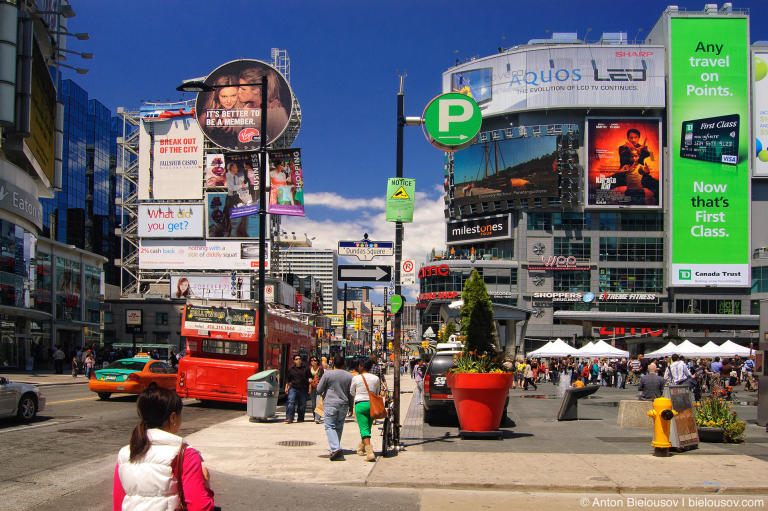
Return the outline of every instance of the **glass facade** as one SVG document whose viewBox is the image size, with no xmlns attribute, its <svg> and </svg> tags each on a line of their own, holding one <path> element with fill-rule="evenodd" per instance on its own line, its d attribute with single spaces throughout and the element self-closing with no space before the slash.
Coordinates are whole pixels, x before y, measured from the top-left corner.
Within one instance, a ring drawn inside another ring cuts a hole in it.
<svg viewBox="0 0 768 511">
<path fill-rule="evenodd" d="M 599 213 L 599 229 L 603 231 L 664 231 L 662 212 L 635 212 L 631 213 L 627 212 L 615 213 L 606 212 L 604 213 Z"/>
<path fill-rule="evenodd" d="M 659 293 L 663 292 L 663 268 L 599 268 L 599 292 L 650 293 Z"/>
<path fill-rule="evenodd" d="M 721 299 L 679 299 L 675 301 L 675 313 L 714 314 L 742 314 L 741 300 Z"/>
<path fill-rule="evenodd" d="M 559 292 L 588 292 L 590 289 L 591 271 L 567 271 L 555 271 L 553 277 L 553 290 Z"/>
<path fill-rule="evenodd" d="M 764 267 L 753 267 L 751 272 L 752 280 L 751 293 L 764 293 L 768 292 L 768 266 Z"/>
<path fill-rule="evenodd" d="M 36 245 L 36 236 L 23 228 L 4 220 L 0 220 L 0 304 L 17 307 L 25 307 L 29 305 L 28 293 L 33 275 L 31 263 L 35 255 Z"/>
<path fill-rule="evenodd" d="M 101 278 L 101 268 L 92 266 L 85 264 L 84 280 L 85 292 L 83 299 L 85 304 L 85 321 L 93 323 L 100 323 L 100 318 L 101 304 L 100 300 Z"/>
<path fill-rule="evenodd" d="M 663 238 L 639 238 L 631 237 L 627 238 L 619 237 L 600 237 L 599 261 L 657 262 L 662 262 L 664 254 Z"/>
<path fill-rule="evenodd" d="M 52 309 L 52 299 L 53 279 L 51 255 L 43 251 L 39 251 L 36 258 L 36 280 L 34 308 L 40 311 L 50 313 Z"/>
<path fill-rule="evenodd" d="M 591 257 L 591 237 L 585 237 L 581 239 L 577 239 L 566 237 L 554 237 L 554 256 L 571 256 L 581 260 L 589 260 Z"/>
<path fill-rule="evenodd" d="M 62 257 L 56 256 L 56 307 L 55 318 L 58 320 L 80 320 L 81 284 L 81 263 Z"/>
</svg>

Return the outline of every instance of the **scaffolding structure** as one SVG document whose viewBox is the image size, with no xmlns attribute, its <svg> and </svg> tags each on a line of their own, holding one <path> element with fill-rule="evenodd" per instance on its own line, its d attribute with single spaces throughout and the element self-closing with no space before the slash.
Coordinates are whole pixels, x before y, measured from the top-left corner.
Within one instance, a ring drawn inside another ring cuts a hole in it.
<svg viewBox="0 0 768 511">
<path fill-rule="evenodd" d="M 117 175 L 120 179 L 120 189 L 115 199 L 118 213 L 121 220 L 120 225 L 114 233 L 121 238 L 120 259 L 114 262 L 120 269 L 120 287 L 122 296 L 138 297 L 150 294 L 165 295 L 169 291 L 158 293 L 159 285 L 169 290 L 171 273 L 169 270 L 148 270 L 139 268 L 140 239 L 138 235 L 139 145 L 139 137 L 141 121 L 141 113 L 137 110 L 128 111 L 121 107 L 117 111 L 122 120 L 122 136 L 117 138 L 118 150 Z M 292 112 L 286 129 L 282 135 L 270 145 L 270 148 L 290 148 L 298 135 L 301 124 L 301 110 L 297 99 L 292 92 Z M 279 270 L 280 215 L 270 215 L 269 236 L 271 243 L 270 275 Z M 273 67 L 280 71 L 290 84 L 290 58 L 284 49 L 273 48 L 271 54 Z M 181 109 L 188 110 L 195 106 L 195 99 L 172 103 L 166 102 L 150 104 L 158 109 L 177 111 Z M 204 152 L 219 152 L 223 150 L 205 139 Z M 153 200 L 153 203 L 176 203 L 179 201 Z M 219 274 L 223 271 L 209 271 L 213 274 Z M 195 273 L 209 273 L 198 269 Z M 239 272 L 245 276 L 247 272 Z"/>
</svg>

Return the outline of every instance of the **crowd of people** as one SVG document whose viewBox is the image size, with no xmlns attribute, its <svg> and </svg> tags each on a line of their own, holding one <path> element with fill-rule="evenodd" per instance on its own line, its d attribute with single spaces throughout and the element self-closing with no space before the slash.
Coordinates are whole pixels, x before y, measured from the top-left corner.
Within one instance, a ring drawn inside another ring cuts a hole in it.
<svg viewBox="0 0 768 511">
<path fill-rule="evenodd" d="M 744 383 L 744 390 L 756 390 L 756 368 L 753 356 L 745 358 L 737 356 L 729 358 L 687 358 L 677 355 L 655 359 L 650 359 L 641 355 L 634 355 L 628 359 L 606 358 L 590 358 L 578 359 L 571 356 L 558 359 L 528 359 L 506 360 L 505 367 L 515 373 L 515 379 L 512 388 L 527 390 L 532 387 L 536 391 L 538 383 L 547 382 L 559 385 L 562 377 L 570 385 L 579 387 L 588 384 L 596 384 L 609 387 L 626 388 L 628 384 L 638 385 L 641 392 L 641 398 L 649 398 L 653 393 L 642 396 L 642 379 L 645 375 L 652 374 L 658 376 L 665 385 L 689 384 L 697 401 L 702 394 L 718 389 L 730 389 Z M 649 377 L 645 380 L 657 382 L 655 378 Z"/>
</svg>

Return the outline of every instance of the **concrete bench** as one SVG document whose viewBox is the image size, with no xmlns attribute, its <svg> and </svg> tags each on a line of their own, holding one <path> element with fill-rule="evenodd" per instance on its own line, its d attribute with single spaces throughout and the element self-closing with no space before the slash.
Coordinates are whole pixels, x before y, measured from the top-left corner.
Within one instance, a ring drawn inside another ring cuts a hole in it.
<svg viewBox="0 0 768 511">
<path fill-rule="evenodd" d="M 651 410 L 653 405 L 652 401 L 630 400 L 622 400 L 619 405 L 617 422 L 617 426 L 623 428 L 643 428 L 647 429 L 653 426 L 653 419 L 646 414 Z"/>
</svg>

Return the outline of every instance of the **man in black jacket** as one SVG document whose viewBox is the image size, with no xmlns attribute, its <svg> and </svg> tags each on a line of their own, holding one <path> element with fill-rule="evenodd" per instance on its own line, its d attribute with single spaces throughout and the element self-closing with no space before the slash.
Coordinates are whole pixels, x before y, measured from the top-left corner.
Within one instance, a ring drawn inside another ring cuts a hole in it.
<svg viewBox="0 0 768 511">
<path fill-rule="evenodd" d="M 311 373 L 308 367 L 304 365 L 301 356 L 297 354 L 294 357 L 294 365 L 287 370 L 286 375 L 286 383 L 285 390 L 288 395 L 288 399 L 286 411 L 286 423 L 292 423 L 297 403 L 298 405 L 298 418 L 297 422 L 304 422 L 306 404 L 311 377 Z"/>
</svg>

